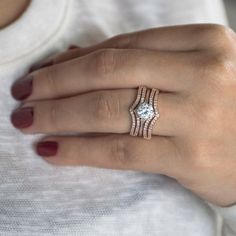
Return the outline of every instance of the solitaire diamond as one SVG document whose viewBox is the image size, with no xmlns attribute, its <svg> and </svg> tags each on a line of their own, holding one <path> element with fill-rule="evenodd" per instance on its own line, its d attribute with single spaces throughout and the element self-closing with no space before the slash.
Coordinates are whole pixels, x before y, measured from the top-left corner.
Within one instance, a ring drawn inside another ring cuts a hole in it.
<svg viewBox="0 0 236 236">
<path fill-rule="evenodd" d="M 152 105 L 149 104 L 145 102 L 144 102 L 140 104 L 137 109 L 136 112 L 139 118 L 146 120 L 154 116 L 154 110 L 152 106 Z"/>
</svg>

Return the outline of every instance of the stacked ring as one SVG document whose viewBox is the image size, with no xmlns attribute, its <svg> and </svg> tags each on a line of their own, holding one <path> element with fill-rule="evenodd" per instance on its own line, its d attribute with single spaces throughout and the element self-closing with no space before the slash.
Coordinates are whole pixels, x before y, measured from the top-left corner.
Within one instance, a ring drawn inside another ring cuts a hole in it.
<svg viewBox="0 0 236 236">
<path fill-rule="evenodd" d="M 146 139 L 151 139 L 151 135 L 152 133 L 153 127 L 156 121 L 160 116 L 157 106 L 158 97 L 159 93 L 159 90 L 155 88 L 148 88 L 144 86 L 139 86 L 136 99 L 129 109 L 132 121 L 132 123 L 130 133 L 131 136 L 142 136 Z"/>
</svg>

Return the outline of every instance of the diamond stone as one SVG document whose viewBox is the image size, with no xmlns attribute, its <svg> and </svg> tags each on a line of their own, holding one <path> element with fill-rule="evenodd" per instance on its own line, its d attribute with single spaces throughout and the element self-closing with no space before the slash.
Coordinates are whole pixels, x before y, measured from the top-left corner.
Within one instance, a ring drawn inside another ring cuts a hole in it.
<svg viewBox="0 0 236 236">
<path fill-rule="evenodd" d="M 145 102 L 141 103 L 138 107 L 136 111 L 138 117 L 142 119 L 146 120 L 154 116 L 154 111 L 152 105 L 149 104 Z"/>
</svg>

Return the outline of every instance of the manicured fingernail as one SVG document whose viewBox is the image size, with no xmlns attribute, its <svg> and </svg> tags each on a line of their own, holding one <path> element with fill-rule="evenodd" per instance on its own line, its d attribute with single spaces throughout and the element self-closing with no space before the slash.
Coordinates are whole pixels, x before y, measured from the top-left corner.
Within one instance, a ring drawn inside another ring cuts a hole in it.
<svg viewBox="0 0 236 236">
<path fill-rule="evenodd" d="M 32 92 L 32 85 L 33 77 L 32 75 L 25 78 L 21 79 L 16 82 L 15 83 L 12 87 L 12 95 L 15 99 L 19 100 L 23 100 L 30 96 Z"/>
<path fill-rule="evenodd" d="M 68 49 L 69 50 L 78 49 L 79 47 L 75 45 L 70 45 Z"/>
<path fill-rule="evenodd" d="M 13 112 L 11 117 L 11 121 L 15 128 L 20 129 L 26 128 L 32 125 L 33 123 L 33 108 L 31 107 L 23 107 L 18 109 Z"/>
<path fill-rule="evenodd" d="M 38 63 L 34 64 L 29 70 L 29 72 L 33 72 L 33 71 L 41 69 L 47 67 L 52 66 L 54 64 L 53 60 L 50 60 L 50 61 Z"/>
<path fill-rule="evenodd" d="M 54 141 L 45 141 L 43 142 L 39 142 L 36 147 L 36 151 L 38 155 L 45 157 L 55 156 L 57 153 L 58 147 L 58 143 Z"/>
</svg>

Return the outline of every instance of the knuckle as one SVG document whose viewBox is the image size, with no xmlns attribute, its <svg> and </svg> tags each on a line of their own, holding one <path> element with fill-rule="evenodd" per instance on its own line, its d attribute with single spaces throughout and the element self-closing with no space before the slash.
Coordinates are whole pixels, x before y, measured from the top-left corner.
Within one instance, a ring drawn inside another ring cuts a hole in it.
<svg viewBox="0 0 236 236">
<path fill-rule="evenodd" d="M 120 100 L 118 96 L 110 92 L 98 91 L 100 92 L 96 92 L 96 94 L 94 97 L 94 101 L 92 107 L 92 112 L 94 116 L 98 120 L 101 125 L 106 125 L 113 124 L 112 120 L 113 121 L 119 119 L 120 115 Z"/>
<path fill-rule="evenodd" d="M 217 74 L 228 73 L 230 71 L 232 62 L 231 57 L 226 53 L 222 52 L 220 53 L 216 53 L 208 57 L 208 66 L 211 68 L 213 68 L 213 71 Z"/>
<path fill-rule="evenodd" d="M 127 144 L 124 138 L 117 136 L 111 136 L 110 139 L 111 143 L 110 150 L 110 156 L 112 160 L 115 164 L 121 167 L 130 165 L 134 160 L 132 153 L 130 151 L 130 145 Z"/>
<path fill-rule="evenodd" d="M 96 52 L 94 58 L 93 56 L 94 62 L 93 67 L 95 68 L 95 72 L 99 75 L 103 77 L 107 77 L 110 78 L 115 72 L 117 65 L 117 57 L 115 51 L 115 49 L 101 49 Z"/>
<path fill-rule="evenodd" d="M 208 86 L 209 89 L 215 88 L 214 89 L 222 87 L 223 83 L 232 77 L 234 73 L 234 63 L 231 57 L 228 53 L 221 52 L 217 53 L 218 52 L 214 53 L 210 53 L 206 55 L 200 60 L 199 61 L 197 69 L 198 71 L 198 75 L 200 75 L 200 78 L 204 80 L 204 83 L 201 84 L 204 86 Z"/>
<path fill-rule="evenodd" d="M 201 27 L 201 32 L 205 37 L 207 41 L 211 45 L 215 45 L 215 48 L 222 50 L 222 48 L 231 48 L 232 45 L 234 45 L 235 38 L 235 34 L 233 30 L 230 28 L 226 26 L 218 24 L 208 24 Z"/>
</svg>

